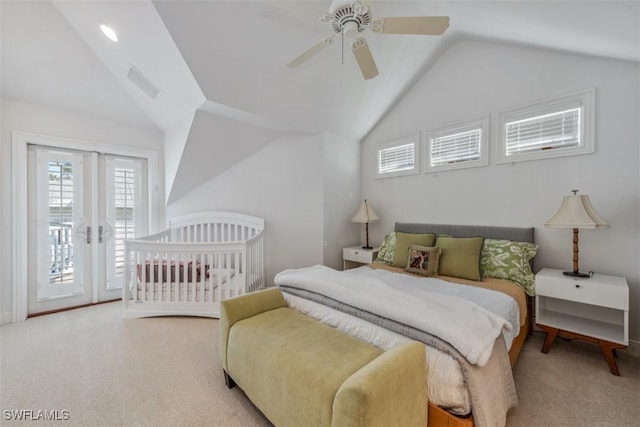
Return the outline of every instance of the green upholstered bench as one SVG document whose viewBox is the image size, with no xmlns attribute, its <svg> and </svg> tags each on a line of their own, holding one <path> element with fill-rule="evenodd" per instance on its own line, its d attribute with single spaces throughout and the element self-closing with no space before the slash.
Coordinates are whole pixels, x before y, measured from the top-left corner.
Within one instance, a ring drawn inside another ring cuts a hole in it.
<svg viewBox="0 0 640 427">
<path fill-rule="evenodd" d="M 310 318 L 288 307 L 280 289 L 273 288 L 222 301 L 220 323 L 220 349 L 226 384 L 231 388 L 237 384 L 270 421 L 277 426 L 427 426 L 426 356 L 424 344 L 410 342 L 385 351 Z"/>
</svg>

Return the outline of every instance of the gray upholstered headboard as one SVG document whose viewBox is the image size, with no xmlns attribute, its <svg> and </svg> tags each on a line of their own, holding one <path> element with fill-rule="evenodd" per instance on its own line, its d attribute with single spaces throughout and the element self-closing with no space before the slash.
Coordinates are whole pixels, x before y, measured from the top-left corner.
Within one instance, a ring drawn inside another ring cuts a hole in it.
<svg viewBox="0 0 640 427">
<path fill-rule="evenodd" d="M 493 239 L 498 239 L 528 242 L 534 243 L 534 228 L 505 227 L 495 226 L 482 226 L 460 225 L 438 224 L 406 223 L 395 222 L 395 231 L 411 233 L 432 233 L 449 235 L 453 237 L 483 237 Z"/>
</svg>

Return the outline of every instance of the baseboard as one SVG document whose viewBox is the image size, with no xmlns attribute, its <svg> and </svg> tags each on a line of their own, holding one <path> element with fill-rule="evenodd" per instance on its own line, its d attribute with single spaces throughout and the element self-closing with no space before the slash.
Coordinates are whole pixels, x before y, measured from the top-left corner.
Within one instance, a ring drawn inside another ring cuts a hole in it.
<svg viewBox="0 0 640 427">
<path fill-rule="evenodd" d="M 12 312 L 2 312 L 4 313 L 0 313 L 0 325 L 9 324 L 7 323 L 12 323 L 13 319 Z"/>
<path fill-rule="evenodd" d="M 629 340 L 629 344 L 626 350 L 621 350 L 619 351 L 624 352 L 624 354 L 630 355 L 636 357 L 640 357 L 640 341 Z"/>
</svg>

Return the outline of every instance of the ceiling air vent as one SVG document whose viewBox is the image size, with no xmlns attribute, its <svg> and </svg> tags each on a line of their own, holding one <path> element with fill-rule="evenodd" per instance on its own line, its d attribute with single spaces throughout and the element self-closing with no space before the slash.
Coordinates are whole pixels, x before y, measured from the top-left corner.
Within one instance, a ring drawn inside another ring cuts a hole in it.
<svg viewBox="0 0 640 427">
<path fill-rule="evenodd" d="M 132 65 L 127 75 L 127 76 L 134 84 L 151 98 L 154 99 L 158 97 L 162 92 L 162 91 L 155 86 L 149 79 L 138 70 L 134 67 Z"/>
</svg>

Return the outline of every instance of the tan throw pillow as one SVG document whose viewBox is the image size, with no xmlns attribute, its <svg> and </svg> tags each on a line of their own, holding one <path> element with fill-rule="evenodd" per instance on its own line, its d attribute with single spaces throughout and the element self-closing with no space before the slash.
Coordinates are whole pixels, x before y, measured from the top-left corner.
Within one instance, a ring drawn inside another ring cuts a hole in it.
<svg viewBox="0 0 640 427">
<path fill-rule="evenodd" d="M 457 277 L 477 281 L 482 281 L 480 269 L 480 257 L 484 239 L 483 237 L 465 238 L 459 238 L 439 236 L 436 242 L 436 246 L 440 247 L 441 253 L 439 269 L 439 275 Z"/>
<path fill-rule="evenodd" d="M 405 266 L 405 271 L 429 277 L 436 276 L 438 273 L 439 260 L 441 251 L 439 247 L 428 247 L 417 245 L 411 245 L 409 249 L 409 253 L 406 268 Z"/>
<path fill-rule="evenodd" d="M 406 265 L 410 245 L 418 245 L 428 247 L 434 246 L 435 236 L 433 233 L 423 234 L 412 233 L 396 232 L 396 241 L 393 266 L 404 268 Z"/>
</svg>

